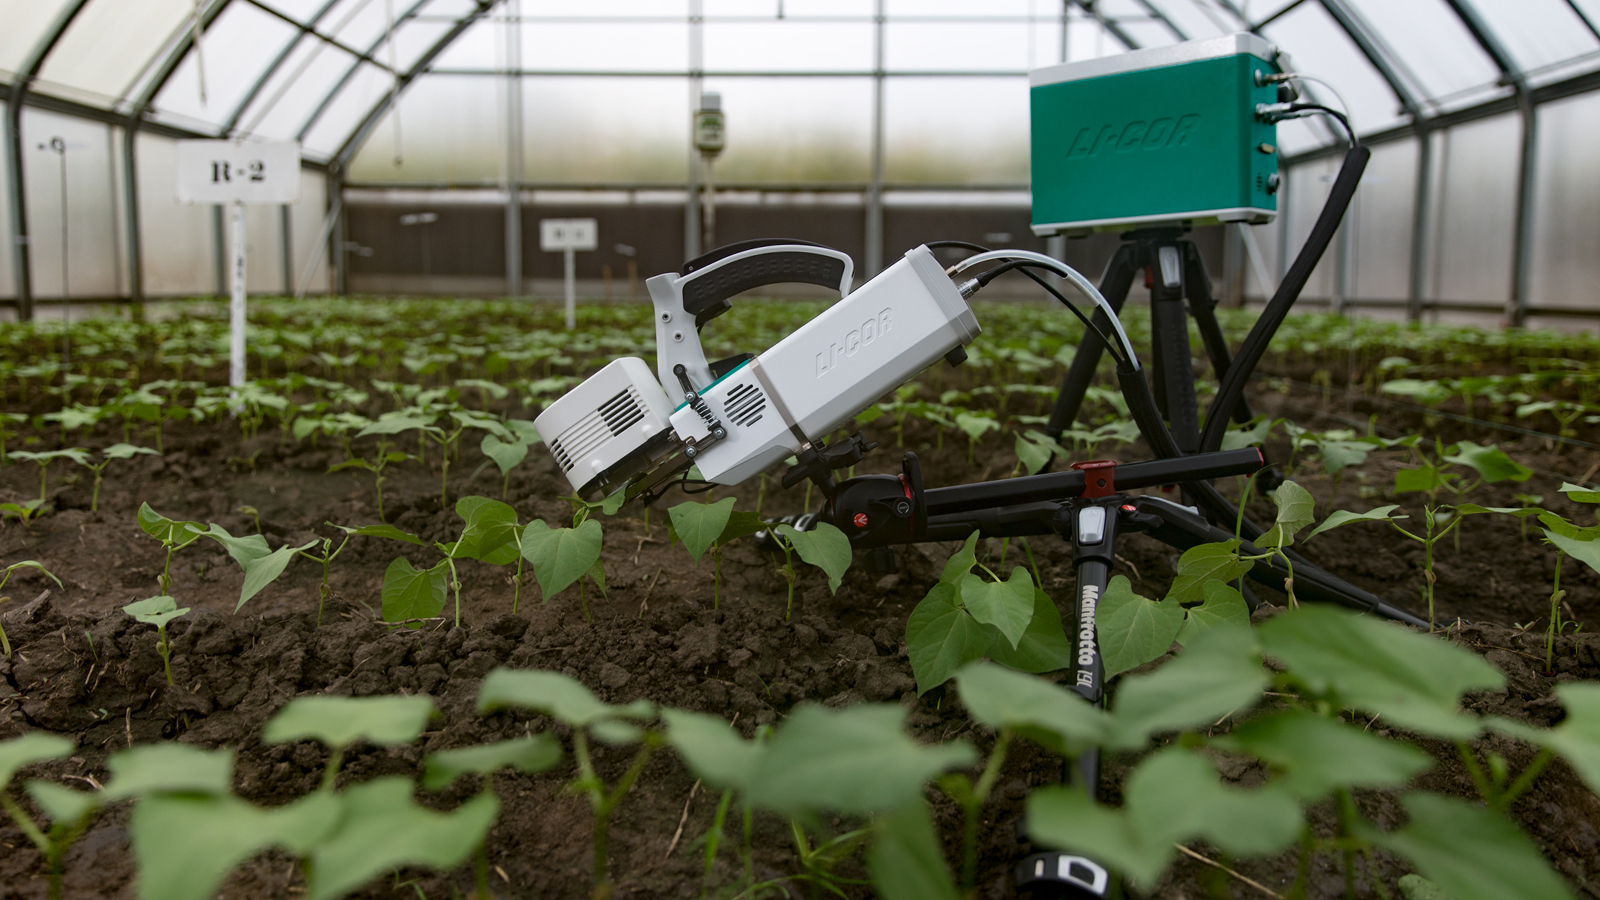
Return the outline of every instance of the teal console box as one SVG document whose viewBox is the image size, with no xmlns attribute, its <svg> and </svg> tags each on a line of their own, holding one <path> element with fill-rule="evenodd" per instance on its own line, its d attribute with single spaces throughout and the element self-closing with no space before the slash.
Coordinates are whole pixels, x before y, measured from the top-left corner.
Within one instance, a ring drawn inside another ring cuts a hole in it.
<svg viewBox="0 0 1600 900">
<path fill-rule="evenodd" d="M 1032 229 L 1036 235 L 1136 228 L 1161 224 L 1266 223 L 1275 216 L 1278 173 L 1275 127 L 1255 116 L 1256 104 L 1277 102 L 1276 85 L 1258 84 L 1257 77 L 1278 73 L 1275 48 L 1257 35 L 1242 33 L 1036 69 L 1030 73 Z"/>
</svg>

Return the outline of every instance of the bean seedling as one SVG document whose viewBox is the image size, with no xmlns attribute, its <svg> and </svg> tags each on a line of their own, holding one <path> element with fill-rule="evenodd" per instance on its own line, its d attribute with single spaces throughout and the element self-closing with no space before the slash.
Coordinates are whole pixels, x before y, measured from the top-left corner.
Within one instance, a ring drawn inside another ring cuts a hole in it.
<svg viewBox="0 0 1600 900">
<path fill-rule="evenodd" d="M 162 660 L 167 683 L 170 686 L 174 684 L 170 667 L 171 647 L 167 629 L 169 621 L 187 614 L 191 608 L 178 608 L 175 599 L 164 594 L 123 606 L 123 612 L 140 622 L 155 626 L 158 631 L 158 641 L 156 649 Z"/>
</svg>

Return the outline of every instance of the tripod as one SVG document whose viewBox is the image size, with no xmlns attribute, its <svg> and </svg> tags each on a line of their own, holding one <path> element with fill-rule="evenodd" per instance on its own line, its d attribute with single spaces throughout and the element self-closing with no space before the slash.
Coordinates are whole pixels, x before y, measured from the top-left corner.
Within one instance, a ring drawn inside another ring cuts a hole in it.
<svg viewBox="0 0 1600 900">
<path fill-rule="evenodd" d="M 1198 248 L 1183 236 L 1186 229 L 1173 227 L 1139 229 L 1126 234 L 1103 274 L 1099 289 L 1115 310 L 1121 312 L 1136 275 L 1143 271 L 1150 293 L 1154 392 L 1157 405 L 1183 453 L 1197 453 L 1200 443 L 1199 406 L 1196 393 L 1186 312 L 1194 318 L 1212 368 L 1219 378 L 1232 366 L 1231 354 L 1215 314 L 1210 277 Z M 1058 438 L 1076 418 L 1106 348 L 1093 331 L 1086 331 L 1062 384 L 1045 431 L 1051 438 Z M 1233 419 L 1242 424 L 1253 418 L 1246 402 L 1241 397 L 1232 410 Z M 1091 321 L 1104 333 L 1110 327 L 1109 316 L 1097 308 Z"/>
</svg>

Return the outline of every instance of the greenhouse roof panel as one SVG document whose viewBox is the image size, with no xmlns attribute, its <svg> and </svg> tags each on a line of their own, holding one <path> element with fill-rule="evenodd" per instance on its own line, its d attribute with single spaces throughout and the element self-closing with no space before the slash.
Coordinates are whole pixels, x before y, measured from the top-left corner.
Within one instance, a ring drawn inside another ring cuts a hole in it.
<svg viewBox="0 0 1600 900">
<path fill-rule="evenodd" d="M 44 39 L 68 4 L 69 0 L 0 0 L 0 21 L 5 22 L 5 27 L 0 29 L 0 69 L 7 73 L 14 73 L 27 63 L 40 41 Z"/>
<path fill-rule="evenodd" d="M 226 123 L 250 90 L 300 32 L 294 26 L 252 4 L 235 2 L 229 5 L 205 31 L 198 54 L 191 47 L 152 103 L 152 111 L 158 116 L 180 116 L 187 120 L 204 122 L 218 128 Z M 201 76 L 202 61 L 204 72 L 203 87 Z"/>
<path fill-rule="evenodd" d="M 142 0 L 138 3 L 129 3 L 124 0 L 92 0 L 72 22 L 46 60 L 39 74 L 40 80 L 76 93 L 106 98 L 106 107 L 125 95 L 132 84 L 180 30 L 192 26 L 196 9 L 192 0 Z"/>
<path fill-rule="evenodd" d="M 1516 0 L 1515 4 L 1501 0 L 1476 0 L 1472 6 L 1491 28 L 1513 57 L 1518 66 L 1524 71 L 1556 65 L 1600 50 L 1600 41 L 1585 19 L 1563 0 Z"/>
</svg>

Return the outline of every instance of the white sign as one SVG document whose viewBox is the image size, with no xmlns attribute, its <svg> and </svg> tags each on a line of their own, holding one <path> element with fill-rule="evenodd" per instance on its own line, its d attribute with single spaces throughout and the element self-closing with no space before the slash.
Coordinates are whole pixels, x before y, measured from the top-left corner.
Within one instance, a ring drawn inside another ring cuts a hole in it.
<svg viewBox="0 0 1600 900">
<path fill-rule="evenodd" d="M 294 142 L 251 142 L 239 143 L 223 140 L 186 140 L 177 142 L 177 195 L 181 203 L 222 204 L 237 202 L 260 204 L 298 203 L 300 187 L 300 146 Z"/>
<path fill-rule="evenodd" d="M 546 251 L 592 251 L 598 249 L 598 234 L 597 219 L 544 219 L 540 221 L 541 250 Z"/>
</svg>

